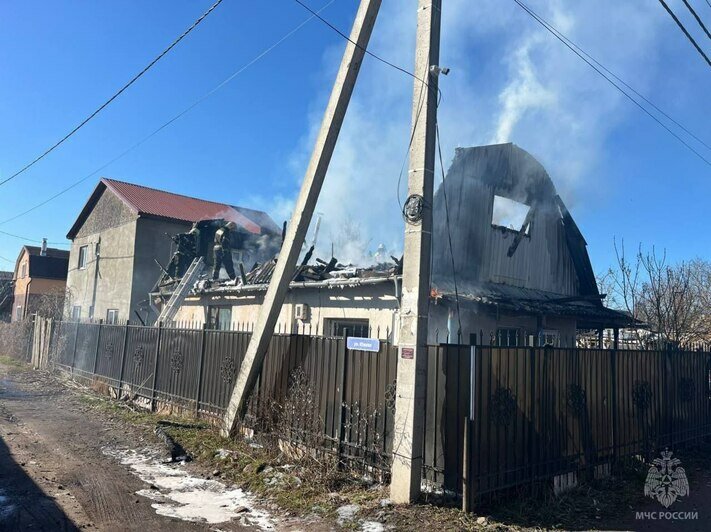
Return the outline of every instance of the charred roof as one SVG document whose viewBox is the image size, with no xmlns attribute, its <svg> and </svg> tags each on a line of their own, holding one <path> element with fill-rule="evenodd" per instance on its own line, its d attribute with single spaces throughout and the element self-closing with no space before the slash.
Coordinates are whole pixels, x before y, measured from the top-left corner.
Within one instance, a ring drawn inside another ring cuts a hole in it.
<svg viewBox="0 0 711 532">
<path fill-rule="evenodd" d="M 455 277 L 464 290 L 473 293 L 479 286 L 495 283 L 567 296 L 583 296 L 600 297 L 583 236 L 560 198 L 550 177 L 543 166 L 530 154 L 516 145 L 504 144 L 457 149 L 443 185 L 439 187 L 434 197 L 433 252 L 432 280 L 436 287 L 447 285 Z M 514 226 L 496 220 L 497 198 L 520 208 L 521 212 Z"/>
</svg>

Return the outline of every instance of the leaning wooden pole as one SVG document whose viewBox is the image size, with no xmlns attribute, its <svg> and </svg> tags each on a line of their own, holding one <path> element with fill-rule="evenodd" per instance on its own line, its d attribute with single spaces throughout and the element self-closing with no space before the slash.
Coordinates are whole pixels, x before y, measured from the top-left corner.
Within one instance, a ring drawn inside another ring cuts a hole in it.
<svg viewBox="0 0 711 532">
<path fill-rule="evenodd" d="M 421 480 L 427 363 L 428 310 L 429 306 L 433 191 L 436 134 L 437 86 L 440 34 L 441 0 L 420 0 L 418 6 L 417 39 L 412 117 L 412 138 L 409 159 L 408 197 L 404 206 L 405 226 L 402 292 L 400 314 L 399 356 L 397 370 L 397 392 L 395 406 L 392 474 L 390 496 L 394 503 L 411 503 L 419 497 Z"/>
<path fill-rule="evenodd" d="M 272 277 L 259 313 L 251 339 L 244 357 L 224 419 L 223 435 L 232 435 L 239 419 L 246 409 L 247 401 L 259 374 L 292 277 L 301 248 L 306 236 L 320 192 L 350 100 L 382 0 L 362 0 L 356 15 L 349 41 L 346 47 L 315 145 Z"/>
</svg>

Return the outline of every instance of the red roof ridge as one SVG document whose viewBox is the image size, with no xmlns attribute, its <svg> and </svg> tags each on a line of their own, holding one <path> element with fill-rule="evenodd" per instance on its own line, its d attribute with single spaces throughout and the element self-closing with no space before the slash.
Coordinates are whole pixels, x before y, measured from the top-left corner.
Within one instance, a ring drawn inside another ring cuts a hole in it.
<svg viewBox="0 0 711 532">
<path fill-rule="evenodd" d="M 106 177 L 102 177 L 101 180 L 123 199 L 129 203 L 133 203 L 127 198 L 125 198 L 117 188 L 111 185 L 114 183 L 131 186 L 174 196 L 176 196 L 191 200 L 195 200 L 221 206 L 235 208 L 245 208 L 238 206 L 214 201 L 178 193 L 134 183 L 129 182 Z M 249 209 L 253 211 L 257 209 Z"/>
</svg>

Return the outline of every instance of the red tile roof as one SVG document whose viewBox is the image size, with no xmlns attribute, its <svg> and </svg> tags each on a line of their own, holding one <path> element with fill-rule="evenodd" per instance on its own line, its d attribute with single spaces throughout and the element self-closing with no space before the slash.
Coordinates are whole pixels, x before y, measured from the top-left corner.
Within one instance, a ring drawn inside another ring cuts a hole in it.
<svg viewBox="0 0 711 532">
<path fill-rule="evenodd" d="M 201 220 L 221 218 L 233 222 L 253 234 L 278 233 L 280 229 L 265 212 L 189 197 L 169 192 L 106 178 L 102 178 L 69 233 L 68 238 L 73 238 L 86 217 L 94 206 L 105 187 L 109 189 L 129 207 L 133 212 L 140 216 L 153 216 L 168 219 L 193 223 Z"/>
<path fill-rule="evenodd" d="M 150 215 L 190 222 L 195 222 L 206 219 L 215 219 L 222 218 L 236 223 L 252 233 L 261 234 L 261 227 L 243 215 L 233 206 L 190 197 L 110 179 L 102 178 L 102 182 L 138 214 Z"/>
</svg>

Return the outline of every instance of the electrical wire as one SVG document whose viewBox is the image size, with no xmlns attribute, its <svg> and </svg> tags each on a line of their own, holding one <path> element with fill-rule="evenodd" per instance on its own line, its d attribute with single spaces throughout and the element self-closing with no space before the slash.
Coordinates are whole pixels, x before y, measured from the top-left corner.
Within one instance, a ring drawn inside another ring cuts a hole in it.
<svg viewBox="0 0 711 532">
<path fill-rule="evenodd" d="M 42 239 L 33 238 L 25 237 L 11 233 L 0 230 L 0 234 L 14 238 L 29 242 L 42 242 Z M 48 240 L 47 244 L 54 245 L 64 245 L 68 246 L 71 244 L 67 242 L 49 242 Z"/>
<path fill-rule="evenodd" d="M 67 140 L 109 105 L 168 53 L 184 38 L 204 20 L 223 0 L 218 0 L 204 13 L 186 30 L 146 66 L 99 107 L 68 133 L 58 141 L 29 163 L 4 180 L 0 181 L 0 186 L 10 181 L 23 173 L 45 157 Z"/>
<path fill-rule="evenodd" d="M 391 62 L 390 62 L 379 56 L 350 39 L 350 37 L 344 33 L 326 19 L 321 16 L 309 6 L 300 0 L 293 0 L 298 4 L 343 38 L 370 56 L 381 62 L 426 84 L 427 82 L 421 79 L 411 72 Z"/>
<path fill-rule="evenodd" d="M 14 263 L 17 261 L 9 259 L 2 256 L 0 256 L 0 259 L 3 260 L 4 260 L 10 263 Z"/>
<path fill-rule="evenodd" d="M 676 23 L 687 38 L 705 60 L 710 67 L 711 65 L 711 61 L 694 39 L 664 0 L 659 0 L 660 3 Z"/>
<path fill-rule="evenodd" d="M 709 31 L 695 10 L 689 3 L 687 0 L 682 0 L 686 6 L 687 8 L 692 14 L 709 39 L 711 39 L 711 35 Z"/>
<path fill-rule="evenodd" d="M 0 221 L 0 226 L 17 219 L 47 204 L 78 186 L 82 183 L 91 178 L 115 162 L 121 159 L 196 107 L 271 52 L 296 33 L 315 17 L 310 16 L 265 49 L 205 94 L 146 136 L 95 170 L 43 201 L 9 218 Z M 336 0 L 331 0 L 318 11 L 323 11 L 333 4 Z"/>
<path fill-rule="evenodd" d="M 590 54 L 542 17 L 532 10 L 530 11 L 534 14 L 562 39 L 575 48 L 608 74 L 635 94 L 667 119 L 673 123 L 695 140 L 711 151 L 711 146 L 662 109 L 652 101 L 614 73 Z"/>
<path fill-rule="evenodd" d="M 522 2 L 519 0 L 512 0 L 518 5 L 555 37 L 613 86 L 629 100 L 686 147 L 709 166 L 711 166 L 711 162 L 702 155 L 682 138 L 673 131 L 646 108 L 636 100 L 619 85 L 609 77 L 591 61 L 587 59 L 584 55 L 577 50 L 560 35 L 557 32 L 554 28 Z"/>
<path fill-rule="evenodd" d="M 450 221 L 448 203 L 446 191 L 445 175 L 442 154 L 438 119 L 435 123 L 436 133 L 436 141 L 440 166 L 442 182 L 441 183 L 445 208 L 445 217 L 452 270 L 453 281 L 455 294 L 455 300 L 458 323 L 458 344 L 460 341 L 459 337 L 462 335 L 462 328 L 460 308 L 459 296 L 453 247 L 450 226 Z"/>
</svg>

